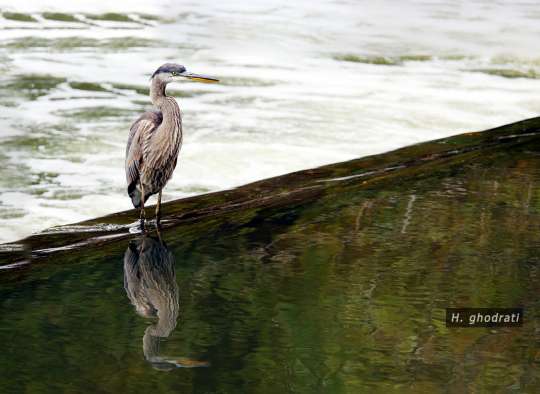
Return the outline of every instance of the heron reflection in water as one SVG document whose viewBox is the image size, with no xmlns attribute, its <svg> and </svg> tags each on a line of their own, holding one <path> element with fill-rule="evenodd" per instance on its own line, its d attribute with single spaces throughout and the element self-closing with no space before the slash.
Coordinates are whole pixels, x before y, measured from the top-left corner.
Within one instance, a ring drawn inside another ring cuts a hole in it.
<svg viewBox="0 0 540 394">
<path fill-rule="evenodd" d="M 143 339 L 143 351 L 145 359 L 155 368 L 161 370 L 169 370 L 179 367 L 205 367 L 210 365 L 206 362 L 193 360 L 186 358 L 161 356 L 159 350 L 160 339 L 168 337 L 176 327 L 179 314 L 179 292 L 174 269 L 174 257 L 160 237 L 153 237 L 146 235 L 130 242 L 124 256 L 124 286 L 128 297 L 139 315 L 146 318 L 157 318 L 157 322 L 147 327 Z"/>
</svg>

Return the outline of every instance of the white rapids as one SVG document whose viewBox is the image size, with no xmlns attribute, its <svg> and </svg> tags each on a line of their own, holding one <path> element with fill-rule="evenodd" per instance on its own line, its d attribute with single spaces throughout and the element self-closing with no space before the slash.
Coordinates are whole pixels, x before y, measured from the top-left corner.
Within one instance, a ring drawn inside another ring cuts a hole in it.
<svg viewBox="0 0 540 394">
<path fill-rule="evenodd" d="M 218 76 L 223 82 L 215 86 L 187 82 L 169 88 L 182 93 L 178 98 L 183 115 L 184 142 L 175 174 L 164 192 L 164 200 L 225 189 L 279 174 L 391 150 L 406 145 L 468 131 L 481 130 L 540 114 L 540 55 L 537 50 L 540 31 L 540 3 L 533 1 L 404 2 L 384 1 L 299 1 L 219 2 L 205 0 L 187 3 L 168 1 L 8 1 L 0 0 L 0 97 L 0 242 L 12 241 L 51 226 L 75 222 L 132 207 L 125 191 L 124 152 L 129 126 L 150 104 L 146 91 L 149 76 L 162 63 L 174 61 L 185 65 L 191 71 Z M 51 16 L 53 12 L 63 12 L 64 17 Z"/>
</svg>

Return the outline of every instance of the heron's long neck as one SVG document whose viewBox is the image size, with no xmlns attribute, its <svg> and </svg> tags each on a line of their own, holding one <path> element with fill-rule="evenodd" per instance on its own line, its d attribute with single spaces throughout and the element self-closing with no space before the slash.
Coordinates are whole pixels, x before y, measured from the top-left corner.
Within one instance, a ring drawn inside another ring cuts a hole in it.
<svg viewBox="0 0 540 394">
<path fill-rule="evenodd" d="M 166 84 L 158 78 L 153 78 L 150 89 L 150 97 L 153 104 L 155 106 L 163 113 L 163 120 L 160 128 L 161 130 L 176 131 L 181 133 L 181 118 L 179 106 L 174 98 L 167 96 L 165 92 Z"/>
</svg>

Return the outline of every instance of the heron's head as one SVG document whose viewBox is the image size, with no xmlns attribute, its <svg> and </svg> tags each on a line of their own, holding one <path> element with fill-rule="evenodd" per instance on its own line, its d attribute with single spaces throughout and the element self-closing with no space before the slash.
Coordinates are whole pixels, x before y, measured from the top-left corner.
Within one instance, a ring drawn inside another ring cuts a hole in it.
<svg viewBox="0 0 540 394">
<path fill-rule="evenodd" d="M 175 82 L 179 81 L 185 78 L 198 82 L 215 83 L 220 81 L 214 77 L 188 72 L 183 65 L 172 63 L 166 63 L 159 67 L 152 75 L 152 79 L 159 78 L 162 82 L 166 83 Z"/>
</svg>

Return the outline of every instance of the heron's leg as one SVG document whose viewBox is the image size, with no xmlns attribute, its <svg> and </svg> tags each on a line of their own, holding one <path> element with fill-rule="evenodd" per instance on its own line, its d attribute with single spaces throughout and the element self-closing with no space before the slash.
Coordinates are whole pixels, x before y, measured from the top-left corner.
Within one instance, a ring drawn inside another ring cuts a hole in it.
<svg viewBox="0 0 540 394">
<path fill-rule="evenodd" d="M 145 197 L 144 187 L 142 183 L 140 184 L 141 190 L 141 203 L 140 218 L 141 230 L 143 230 L 144 232 L 145 226 L 145 220 L 146 218 L 145 213 L 145 209 L 144 205 Z"/>
<path fill-rule="evenodd" d="M 163 244 L 163 241 L 161 236 L 160 227 L 159 223 L 155 223 L 157 224 L 156 227 L 156 233 L 158 237 L 160 244 L 164 245 Z"/>
<path fill-rule="evenodd" d="M 160 189 L 158 196 L 158 197 L 155 214 L 156 214 L 156 225 L 158 225 L 159 227 L 161 215 L 161 202 L 162 192 Z"/>
</svg>

